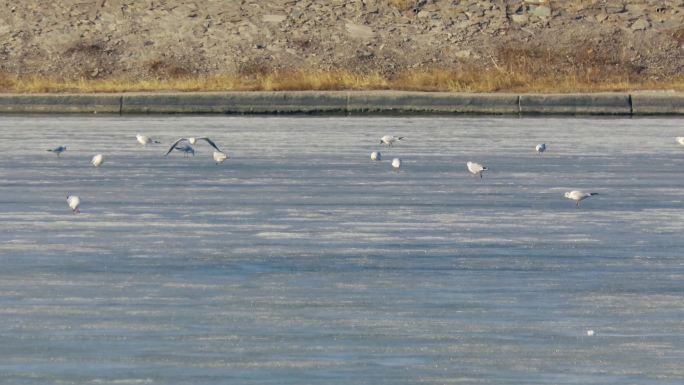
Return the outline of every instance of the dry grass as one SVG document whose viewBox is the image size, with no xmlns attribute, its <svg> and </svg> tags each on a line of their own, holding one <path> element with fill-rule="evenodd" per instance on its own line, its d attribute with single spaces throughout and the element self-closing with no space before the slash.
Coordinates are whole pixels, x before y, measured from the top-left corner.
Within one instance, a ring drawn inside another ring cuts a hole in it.
<svg viewBox="0 0 684 385">
<path fill-rule="evenodd" d="M 684 91 L 684 75 L 678 78 L 659 81 L 647 80 L 638 75 L 639 69 L 627 70 L 621 67 L 611 69 L 588 67 L 578 63 L 574 70 L 559 70 L 554 67 L 532 71 L 530 59 L 521 57 L 515 60 L 509 60 L 506 65 L 497 63 L 488 69 L 465 66 L 459 69 L 436 69 L 404 72 L 390 78 L 376 73 L 361 74 L 348 71 L 335 71 L 331 72 L 307 71 L 288 73 L 277 72 L 246 76 L 189 76 L 160 79 L 133 80 L 122 78 L 88 79 L 71 80 L 39 76 L 28 76 L 0 75 L 0 91 L 8 93 L 52 93 L 81 92 L 85 93 L 175 91 L 185 92 L 200 91 L 267 91 L 290 90 L 401 90 L 467 92 L 528 92 L 555 93 L 582 92 L 621 91 L 653 89 L 663 89 Z"/>
</svg>

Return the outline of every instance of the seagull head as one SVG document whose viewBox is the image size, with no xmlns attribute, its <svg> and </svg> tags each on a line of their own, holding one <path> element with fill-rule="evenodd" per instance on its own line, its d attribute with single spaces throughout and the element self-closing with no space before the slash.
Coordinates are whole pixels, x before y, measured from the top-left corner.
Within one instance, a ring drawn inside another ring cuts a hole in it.
<svg viewBox="0 0 684 385">
<path fill-rule="evenodd" d="M 564 195 L 565 198 L 570 198 L 570 192 L 565 192 Z"/>
</svg>

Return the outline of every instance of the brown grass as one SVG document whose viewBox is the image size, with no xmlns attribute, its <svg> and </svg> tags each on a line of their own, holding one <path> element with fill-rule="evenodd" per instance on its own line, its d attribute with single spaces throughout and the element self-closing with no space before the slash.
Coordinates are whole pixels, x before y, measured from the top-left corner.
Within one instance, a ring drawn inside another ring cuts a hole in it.
<svg viewBox="0 0 684 385">
<path fill-rule="evenodd" d="M 667 89 L 684 91 L 684 76 L 660 81 L 649 80 L 639 75 L 640 68 L 597 68 L 578 63 L 573 70 L 560 70 L 553 68 L 530 70 L 532 63 L 529 58 L 520 58 L 503 63 L 492 60 L 493 66 L 485 69 L 467 65 L 457 69 L 438 68 L 422 71 L 407 71 L 391 77 L 382 76 L 378 73 L 356 73 L 343 70 L 326 72 L 316 71 L 258 73 L 250 75 L 188 76 L 134 80 L 124 78 L 82 79 L 73 80 L 41 76 L 20 76 L 0 74 L 0 91 L 8 93 L 52 93 L 81 92 L 85 93 L 175 91 L 185 92 L 200 91 L 267 91 L 290 90 L 401 90 L 467 92 L 530 92 L 553 93 L 618 91 L 653 89 Z"/>
</svg>

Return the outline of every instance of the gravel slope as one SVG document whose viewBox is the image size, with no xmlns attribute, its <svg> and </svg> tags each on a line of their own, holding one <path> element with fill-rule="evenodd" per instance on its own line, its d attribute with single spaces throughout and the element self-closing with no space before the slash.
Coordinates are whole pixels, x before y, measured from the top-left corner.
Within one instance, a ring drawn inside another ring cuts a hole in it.
<svg viewBox="0 0 684 385">
<path fill-rule="evenodd" d="M 2 1 L 0 16 L 0 70 L 7 73 L 63 75 L 69 77 L 130 76 L 134 78 L 175 76 L 194 74 L 249 74 L 292 69 L 349 69 L 359 71 L 377 71 L 390 75 L 404 71 L 440 67 L 457 68 L 465 66 L 492 68 L 519 57 L 529 57 L 563 71 L 578 65 L 606 66 L 647 78 L 660 79 L 684 73 L 684 0 L 660 1 L 645 0 L 623 1 L 557 1 L 549 3 L 542 0 L 449 1 L 445 0 L 417 1 L 386 0 L 344 1 L 275 1 L 101 0 L 90 2 L 79 0 L 59 0 L 48 2 L 28 0 L 22 2 Z"/>
</svg>

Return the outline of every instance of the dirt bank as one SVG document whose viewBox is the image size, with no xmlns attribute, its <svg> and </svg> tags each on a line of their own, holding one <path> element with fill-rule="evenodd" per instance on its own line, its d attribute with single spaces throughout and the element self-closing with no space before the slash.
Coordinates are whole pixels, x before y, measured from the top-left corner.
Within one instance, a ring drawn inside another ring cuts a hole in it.
<svg viewBox="0 0 684 385">
<path fill-rule="evenodd" d="M 72 78 L 127 77 L 133 79 L 177 77 L 193 75 L 256 75 L 276 71 L 309 70 L 349 70 L 357 72 L 375 72 L 391 77 L 401 73 L 439 68 L 497 69 L 514 64 L 544 76 L 553 73 L 571 75 L 579 68 L 596 72 L 596 76 L 617 72 L 636 79 L 662 80 L 684 74 L 684 0 L 580 1 L 494 0 L 490 1 L 426 0 L 289 1 L 161 0 L 58 0 L 50 2 L 27 0 L 21 2 L 3 1 L 0 16 L 0 71 L 10 74 L 34 74 Z"/>
</svg>

